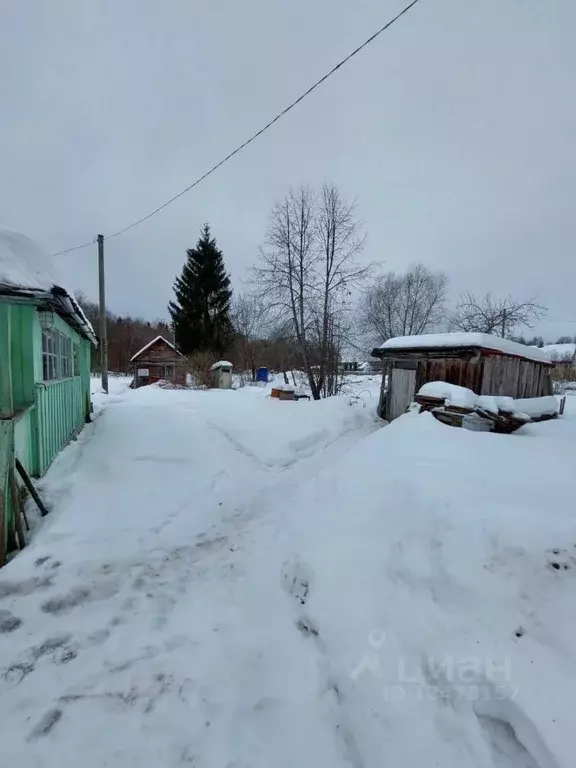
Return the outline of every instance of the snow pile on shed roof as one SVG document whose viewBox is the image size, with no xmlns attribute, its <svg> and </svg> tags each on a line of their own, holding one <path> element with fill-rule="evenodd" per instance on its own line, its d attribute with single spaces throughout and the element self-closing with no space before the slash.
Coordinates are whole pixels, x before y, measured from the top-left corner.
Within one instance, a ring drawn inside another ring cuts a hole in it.
<svg viewBox="0 0 576 768">
<path fill-rule="evenodd" d="M 145 345 L 137 352 L 133 355 L 129 362 L 133 362 L 144 352 L 159 341 L 163 342 L 175 351 L 179 353 L 174 344 L 161 335 L 159 335 L 153 339 Z"/>
<path fill-rule="evenodd" d="M 0 283 L 22 289 L 50 290 L 60 282 L 53 271 L 53 266 L 48 258 L 33 240 L 26 236 L 7 229 L 0 228 Z"/>
<path fill-rule="evenodd" d="M 549 356 L 551 360 L 555 361 L 572 360 L 576 355 L 576 343 L 563 343 L 559 344 L 553 344 L 545 345 L 540 349 Z"/>
<path fill-rule="evenodd" d="M 550 357 L 544 350 L 524 345 L 501 337 L 480 333 L 456 332 L 451 333 L 425 334 L 421 335 L 397 337 L 387 340 L 379 349 L 383 350 L 404 349 L 446 348 L 465 347 L 478 347 L 497 351 L 504 354 L 522 357 L 539 362 L 550 362 Z"/>
<path fill-rule="evenodd" d="M 215 363 L 210 367 L 212 371 L 220 368 L 227 367 L 233 367 L 233 364 L 228 361 L 222 360 Z"/>
</svg>

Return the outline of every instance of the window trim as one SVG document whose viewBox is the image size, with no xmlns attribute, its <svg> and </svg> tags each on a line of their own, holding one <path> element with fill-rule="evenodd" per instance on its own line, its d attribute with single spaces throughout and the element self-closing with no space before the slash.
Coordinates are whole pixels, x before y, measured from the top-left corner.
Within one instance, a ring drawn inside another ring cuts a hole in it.
<svg viewBox="0 0 576 768">
<path fill-rule="evenodd" d="M 168 381 L 173 380 L 175 376 L 176 368 L 174 363 L 164 363 L 159 365 L 159 374 L 161 379 Z M 168 377 L 168 368 L 170 370 L 170 374 Z"/>
<path fill-rule="evenodd" d="M 72 337 L 53 327 L 42 330 L 41 352 L 42 356 L 42 381 L 47 384 L 81 377 L 80 371 L 79 344 L 73 342 Z"/>
</svg>

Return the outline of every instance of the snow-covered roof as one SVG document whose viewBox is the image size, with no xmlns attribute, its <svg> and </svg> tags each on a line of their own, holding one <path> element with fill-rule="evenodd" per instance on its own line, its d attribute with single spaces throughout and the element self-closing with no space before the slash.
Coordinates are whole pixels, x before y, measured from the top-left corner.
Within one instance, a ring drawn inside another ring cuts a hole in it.
<svg viewBox="0 0 576 768">
<path fill-rule="evenodd" d="M 60 282 L 54 272 L 54 267 L 33 240 L 22 234 L 6 229 L 0 229 L 0 284 L 16 288 L 38 290 L 50 290 Z"/>
<path fill-rule="evenodd" d="M 223 360 L 222 360 L 215 363 L 211 366 L 211 371 L 221 368 L 226 367 L 230 367 L 231 369 L 234 365 L 230 362 Z"/>
<path fill-rule="evenodd" d="M 183 356 L 176 348 L 171 342 L 161 335 L 159 335 L 145 345 L 137 352 L 133 355 L 129 362 L 132 363 L 143 353 L 159 341 L 163 342 L 175 351 L 179 355 Z"/>
<path fill-rule="evenodd" d="M 5 228 L 0 228 L 0 293 L 20 294 L 45 299 L 55 306 L 72 324 L 78 331 L 95 343 L 96 338 L 93 328 L 75 299 L 72 292 L 63 287 L 51 261 L 33 240 L 24 235 Z"/>
<path fill-rule="evenodd" d="M 562 343 L 560 344 L 553 344 L 545 345 L 540 349 L 547 354 L 552 361 L 564 361 L 573 359 L 576 355 L 576 343 Z"/>
<path fill-rule="evenodd" d="M 426 382 L 420 389 L 417 395 L 429 397 L 444 399 L 446 404 L 471 409 L 479 408 L 494 413 L 502 412 L 511 413 L 517 416 L 525 416 L 527 420 L 547 415 L 554 415 L 558 414 L 559 402 L 554 395 L 538 397 L 517 399 L 505 396 L 478 395 L 468 388 L 441 381 Z"/>
<path fill-rule="evenodd" d="M 396 337 L 389 340 L 372 353 L 377 355 L 379 350 L 396 350 L 444 348 L 473 347 L 496 351 L 506 355 L 510 355 L 541 362 L 550 363 L 550 357 L 546 352 L 538 348 L 528 346 L 500 337 L 481 333 L 456 332 L 452 333 L 427 334 L 411 336 Z"/>
</svg>

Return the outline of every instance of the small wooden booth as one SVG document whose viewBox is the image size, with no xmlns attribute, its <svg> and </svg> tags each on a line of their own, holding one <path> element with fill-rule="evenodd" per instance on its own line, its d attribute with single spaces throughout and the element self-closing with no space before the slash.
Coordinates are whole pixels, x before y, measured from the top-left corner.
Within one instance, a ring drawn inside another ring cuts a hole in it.
<svg viewBox="0 0 576 768">
<path fill-rule="evenodd" d="M 162 336 L 158 336 L 143 347 L 131 358 L 130 363 L 134 376 L 133 387 L 137 388 L 160 381 L 166 381 L 181 386 L 185 386 L 188 369 L 187 359 L 177 350 L 173 344 Z"/>
<path fill-rule="evenodd" d="M 421 387 L 427 382 L 442 381 L 466 387 L 479 395 L 507 396 L 514 398 L 531 398 L 553 394 L 551 371 L 554 366 L 546 353 L 535 347 L 530 347 L 502 338 L 480 333 L 445 333 L 391 338 L 380 347 L 373 350 L 372 355 L 383 360 L 383 376 L 378 412 L 381 417 L 390 421 L 403 414 Z"/>
<path fill-rule="evenodd" d="M 231 389 L 232 385 L 232 363 L 223 360 L 217 362 L 211 367 L 213 387 L 216 388 L 227 389 Z"/>
</svg>

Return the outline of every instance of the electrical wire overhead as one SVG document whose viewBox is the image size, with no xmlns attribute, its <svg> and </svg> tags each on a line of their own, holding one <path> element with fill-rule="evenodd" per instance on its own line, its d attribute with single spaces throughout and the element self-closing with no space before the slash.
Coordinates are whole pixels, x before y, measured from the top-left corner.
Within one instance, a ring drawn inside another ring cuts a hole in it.
<svg viewBox="0 0 576 768">
<path fill-rule="evenodd" d="M 400 12 L 381 27 L 366 40 L 349 54 L 266 124 L 248 138 L 188 186 L 150 212 L 110 235 L 104 236 L 107 240 L 119 236 L 154 216 L 198 185 L 263 134 L 334 74 L 355 56 L 376 39 L 417 4 L 420 0 L 414 0 L 404 7 Z M 53 257 L 61 255 L 87 247 L 93 244 L 93 240 L 53 254 Z"/>
</svg>

